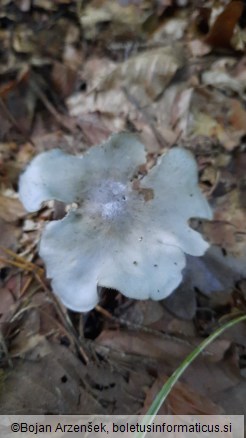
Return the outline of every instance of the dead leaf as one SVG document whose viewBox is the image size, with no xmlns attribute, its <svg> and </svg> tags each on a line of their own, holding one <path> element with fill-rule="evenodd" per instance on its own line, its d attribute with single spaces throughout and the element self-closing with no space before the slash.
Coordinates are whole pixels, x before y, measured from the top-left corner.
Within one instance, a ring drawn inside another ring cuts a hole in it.
<svg viewBox="0 0 246 438">
<path fill-rule="evenodd" d="M 26 210 L 25 212 L 24 208 L 18 199 L 14 197 L 5 196 L 1 194 L 0 195 L 0 218 L 7 222 L 14 222 L 18 219 L 23 218 L 26 214 Z"/>
<path fill-rule="evenodd" d="M 239 130 L 236 124 L 235 125 L 231 124 L 233 111 L 232 107 L 234 100 L 227 97 L 215 90 L 211 91 L 200 88 L 195 90 L 191 103 L 191 113 L 188 125 L 188 136 L 192 138 L 202 136 L 217 139 L 226 149 L 230 151 L 234 149 L 239 143 L 243 133 L 241 129 Z"/>
<path fill-rule="evenodd" d="M 28 54 L 32 54 L 34 52 L 35 48 L 35 37 L 33 32 L 31 28 L 26 28 L 28 27 L 24 24 L 20 24 L 20 25 L 16 27 L 14 32 L 13 35 L 13 46 L 14 50 L 18 53 Z"/>
<path fill-rule="evenodd" d="M 110 68 L 111 72 L 99 80 L 95 77 L 95 83 L 91 83 L 91 92 L 89 89 L 88 94 L 81 93 L 71 97 L 68 101 L 68 105 L 70 110 L 70 114 L 74 116 L 80 116 L 85 113 L 98 111 L 103 114 L 110 114 L 115 116 L 122 115 L 131 119 L 137 118 L 138 111 L 131 102 L 131 100 L 136 101 L 136 105 L 140 107 L 151 103 L 161 95 L 177 71 L 183 64 L 181 49 L 173 47 L 166 47 L 155 49 L 139 54 L 120 64 L 114 68 Z M 102 76 L 102 71 L 99 76 Z"/>
<path fill-rule="evenodd" d="M 173 318 L 168 325 L 166 330 L 165 331 L 171 334 L 175 334 L 184 338 L 186 337 L 189 338 L 194 338 L 196 335 L 196 331 L 195 326 L 193 321 L 182 320 L 177 318 Z"/>
<path fill-rule="evenodd" d="M 209 85 L 223 91 L 228 91 L 232 93 L 237 93 L 242 96 L 243 90 L 243 84 L 239 83 L 241 82 L 236 78 L 231 77 L 231 75 L 222 69 L 214 69 L 216 68 L 208 70 L 202 73 L 202 82 L 207 85 Z M 240 103 L 241 102 L 236 101 L 239 105 Z"/>
<path fill-rule="evenodd" d="M 176 14 L 175 17 L 170 17 L 166 20 L 157 26 L 156 25 L 157 29 L 155 29 L 151 37 L 150 41 L 154 44 L 165 44 L 166 40 L 168 39 L 172 39 L 173 41 L 177 41 L 182 39 L 183 38 L 188 26 L 188 22 L 186 18 L 182 17 L 182 12 L 180 15 Z"/>
<path fill-rule="evenodd" d="M 66 98 L 74 92 L 76 85 L 77 78 L 77 74 L 75 70 L 57 61 L 56 60 L 53 64 L 51 75 L 52 84 L 57 92 L 62 98 Z"/>
<path fill-rule="evenodd" d="M 229 123 L 231 124 L 232 128 L 242 133 L 243 135 L 246 131 L 246 112 L 243 105 L 242 106 L 241 102 L 235 99 L 231 99 L 231 111 L 229 115 Z"/>
<path fill-rule="evenodd" d="M 172 369 L 174 369 L 185 356 L 198 345 L 199 341 L 196 339 L 184 340 L 171 335 L 154 334 L 147 332 L 141 332 L 122 330 L 118 332 L 108 330 L 104 330 L 96 340 L 97 345 L 103 346 L 118 351 L 123 351 L 128 354 L 145 356 L 148 350 L 148 358 L 156 359 Z M 216 341 L 212 347 L 207 349 L 205 356 L 201 356 L 198 360 L 202 360 L 206 357 L 209 362 L 219 362 L 231 343 L 226 341 L 220 342 Z"/>
<path fill-rule="evenodd" d="M 161 319 L 165 317 L 165 311 L 162 306 L 160 302 L 152 301 L 134 301 L 131 306 L 125 309 L 123 308 L 119 308 L 116 316 L 122 318 L 130 324 L 133 323 L 134 325 L 138 324 L 142 326 L 149 326 L 155 323 Z"/>
<path fill-rule="evenodd" d="M 10 354 L 12 358 L 17 357 L 22 358 L 26 357 L 27 353 L 32 353 L 34 349 L 36 349 L 39 345 L 40 343 L 44 343 L 46 340 L 44 336 L 37 334 L 36 335 L 32 335 L 27 338 L 21 336 L 21 339 L 22 343 L 21 343 L 15 339 L 16 343 L 16 345 L 15 346 L 13 342 Z M 51 352 L 48 348 L 46 354 L 42 353 L 44 355 L 45 355 Z M 40 356 L 40 351 L 39 354 Z"/>
<path fill-rule="evenodd" d="M 29 352 L 35 349 L 40 343 L 44 343 L 46 340 L 44 336 L 39 334 L 40 328 L 40 315 L 38 309 L 30 309 L 28 312 L 26 308 L 25 312 L 26 318 L 23 318 L 23 320 L 19 321 L 19 326 L 20 330 L 18 334 L 14 338 L 11 343 L 11 346 L 9 350 L 11 357 L 20 357 L 24 358 L 27 354 Z"/>
<path fill-rule="evenodd" d="M 220 392 L 213 396 L 213 400 L 218 403 L 223 407 L 225 412 L 229 415 L 246 415 L 245 395 L 246 391 L 246 383 L 244 378 L 238 385 Z"/>
<path fill-rule="evenodd" d="M 231 48 L 231 40 L 236 25 L 243 12 L 244 7 L 244 3 L 241 1 L 231 1 L 225 8 L 222 13 L 218 16 L 210 30 L 209 33 L 205 39 L 206 43 L 214 47 Z"/>
<path fill-rule="evenodd" d="M 113 2 L 109 0 L 94 0 L 84 8 L 79 11 L 79 17 L 84 30 L 85 38 L 89 40 L 93 40 L 97 38 L 99 27 L 106 23 L 106 29 L 102 27 L 101 38 L 107 41 L 124 36 L 126 34 L 133 39 L 140 33 L 142 24 L 150 14 L 149 9 L 151 10 L 151 3 L 149 8 L 147 7 L 140 2 L 133 4 L 122 5 L 118 2 Z"/>
<path fill-rule="evenodd" d="M 215 213 L 214 219 L 218 223 L 223 222 L 219 225 L 223 227 L 223 223 L 224 221 L 225 231 L 227 231 L 224 236 L 224 240 L 225 248 L 227 249 L 236 255 L 241 253 L 243 255 L 245 253 L 244 246 L 246 236 L 245 235 L 246 232 L 245 227 L 245 211 L 244 206 L 241 202 L 241 192 L 239 186 L 226 194 L 218 198 Z M 230 227 L 234 227 L 234 236 L 232 236 L 232 228 Z M 207 227 L 210 226 L 206 223 Z"/>
<path fill-rule="evenodd" d="M 202 395 L 195 391 L 189 386 L 181 382 L 177 382 L 167 399 L 158 412 L 158 415 L 219 415 L 224 413 L 222 408 L 217 404 L 211 401 L 209 398 Z M 154 383 L 147 393 L 146 399 L 143 407 L 142 414 L 146 413 L 151 404 L 154 400 L 158 393 L 161 389 L 168 378 L 167 376 L 161 375 Z"/>
<path fill-rule="evenodd" d="M 5 287 L 0 287 L 0 324 L 4 324 L 3 323 L 8 321 L 11 315 L 12 315 L 15 308 L 15 301 L 13 296 L 9 290 Z M 0 261 L 0 268 L 2 267 Z"/>
<path fill-rule="evenodd" d="M 211 52 L 211 48 L 209 45 L 202 41 L 198 39 L 192 39 L 188 44 L 188 46 L 192 56 L 197 57 L 201 57 L 206 55 Z"/>
<path fill-rule="evenodd" d="M 101 81 L 96 87 L 97 92 L 105 91 L 116 87 L 121 89 L 122 87 L 126 88 L 129 93 L 137 98 L 141 105 L 143 105 L 158 98 L 167 86 L 177 71 L 184 63 L 182 52 L 182 47 L 176 45 L 172 47 L 168 46 L 163 48 L 149 50 L 132 57 L 115 68 L 115 70 Z"/>
<path fill-rule="evenodd" d="M 183 276 L 183 281 L 169 297 L 162 301 L 164 307 L 172 314 L 179 318 L 187 320 L 191 320 L 195 315 L 197 306 L 196 305 L 195 289 L 193 288 L 191 284 L 189 286 L 186 276 L 186 271 L 184 271 Z"/>
<path fill-rule="evenodd" d="M 228 301 L 230 294 L 233 290 L 236 282 L 242 278 L 245 272 L 245 257 L 239 257 L 237 258 L 229 253 L 225 254 L 220 247 L 212 246 L 202 258 L 196 258 L 191 256 L 187 256 L 187 264 L 184 273 L 183 289 L 188 288 L 196 289 L 202 292 L 203 294 L 208 295 L 212 298 L 217 293 L 222 293 L 224 297 L 224 300 Z"/>
<path fill-rule="evenodd" d="M 207 397 L 214 402 L 220 404 L 220 403 L 216 398 L 216 394 L 220 392 L 228 390 L 235 387 L 242 379 L 239 373 L 239 371 L 235 364 L 232 365 L 229 361 L 224 360 L 217 363 L 211 363 L 207 361 L 196 361 L 190 366 L 186 370 L 181 381 L 193 390 L 206 397 Z"/>
<path fill-rule="evenodd" d="M 103 408 L 81 385 L 83 378 L 81 371 L 81 362 L 66 348 L 59 346 L 53 347 L 45 340 L 36 346 L 36 349 L 32 351 L 32 356 L 35 360 L 24 361 L 20 361 L 15 364 L 14 369 L 6 373 L 2 386 L 0 397 L 0 408 L 2 413 L 15 414 L 43 414 L 47 413 L 54 414 L 78 414 L 82 413 L 87 414 L 95 413 L 102 414 L 106 412 Z"/>
<path fill-rule="evenodd" d="M 185 135 L 183 136 L 187 135 L 189 121 L 190 113 L 190 107 L 192 99 L 193 92 L 193 88 L 188 88 L 190 89 L 182 90 L 176 97 L 172 110 L 172 120 L 171 122 L 173 127 L 175 127 L 175 131 L 176 131 L 178 136 Z"/>
<path fill-rule="evenodd" d="M 130 362 L 120 363 L 120 359 L 111 358 L 109 366 L 107 361 L 93 362 L 86 366 L 66 347 L 42 339 L 31 352 L 28 352 L 26 361 L 14 360 L 14 368 L 10 370 L 3 376 L 0 394 L 0 408 L 2 413 L 15 414 L 43 414 L 47 413 L 59 415 L 64 414 L 82 414 L 86 415 L 99 414 L 131 414 L 140 410 L 145 396 L 145 387 L 151 386 L 153 379 L 144 367 L 135 363 L 133 358 Z"/>
</svg>

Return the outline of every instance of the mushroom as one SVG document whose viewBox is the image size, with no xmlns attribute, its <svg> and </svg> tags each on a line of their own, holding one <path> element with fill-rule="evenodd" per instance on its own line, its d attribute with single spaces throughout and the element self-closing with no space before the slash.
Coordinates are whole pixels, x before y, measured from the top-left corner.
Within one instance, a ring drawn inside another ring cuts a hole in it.
<svg viewBox="0 0 246 438">
<path fill-rule="evenodd" d="M 19 195 L 23 204 L 28 211 L 33 212 L 41 208 L 43 202 L 53 199 L 72 205 L 65 218 L 47 223 L 41 238 L 39 252 L 46 265 L 47 275 L 52 281 L 53 290 L 67 308 L 76 311 L 88 311 L 98 304 L 99 298 L 99 287 L 114 289 L 131 298 L 160 300 L 168 296 L 175 290 L 182 280 L 182 272 L 186 262 L 185 254 L 201 257 L 209 246 L 199 233 L 189 227 L 188 220 L 192 217 L 211 219 L 212 213 L 207 201 L 198 186 L 197 165 L 190 152 L 180 147 L 175 147 L 168 151 L 149 172 L 145 177 L 136 180 L 136 172 L 139 166 L 145 162 L 145 148 L 134 134 L 121 133 L 112 135 L 104 144 L 93 147 L 81 157 L 72 156 L 57 149 L 42 153 L 35 157 L 20 178 Z"/>
</svg>

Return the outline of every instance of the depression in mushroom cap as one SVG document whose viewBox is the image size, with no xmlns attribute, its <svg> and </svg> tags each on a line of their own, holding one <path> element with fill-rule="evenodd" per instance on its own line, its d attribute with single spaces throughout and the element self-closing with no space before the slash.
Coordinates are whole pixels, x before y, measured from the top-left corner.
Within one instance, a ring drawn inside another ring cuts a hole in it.
<svg viewBox="0 0 246 438">
<path fill-rule="evenodd" d="M 28 211 L 33 212 L 41 208 L 43 202 L 53 199 L 69 204 L 76 203 L 77 207 L 71 209 L 64 218 L 47 224 L 42 235 L 39 251 L 46 265 L 47 275 L 52 281 L 52 287 L 65 306 L 74 311 L 90 311 L 99 301 L 98 286 L 115 289 L 126 296 L 137 299 L 150 299 L 159 300 L 168 296 L 182 281 L 182 271 L 185 266 L 185 254 L 201 257 L 209 246 L 200 234 L 189 227 L 188 220 L 192 217 L 211 219 L 212 213 L 207 201 L 198 186 L 197 165 L 191 153 L 182 148 L 175 147 L 167 152 L 149 172 L 146 176 L 136 182 L 137 169 L 145 162 L 145 148 L 134 134 L 120 133 L 112 136 L 103 144 L 93 147 L 81 157 L 72 156 L 57 149 L 42 153 L 34 158 L 20 178 L 19 193 L 22 202 Z"/>
</svg>

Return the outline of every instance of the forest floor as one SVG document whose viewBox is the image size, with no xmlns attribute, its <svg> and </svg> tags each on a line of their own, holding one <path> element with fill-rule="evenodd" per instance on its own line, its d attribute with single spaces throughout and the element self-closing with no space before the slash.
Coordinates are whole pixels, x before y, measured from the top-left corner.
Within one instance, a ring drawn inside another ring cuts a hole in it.
<svg viewBox="0 0 246 438">
<path fill-rule="evenodd" d="M 221 323 L 246 309 L 246 56 L 246 8 L 243 1 L 105 0 L 3 0 L 0 12 L 0 324 L 0 414 L 126 414 L 145 413 L 166 379 L 192 350 Z M 32 157 L 43 151 L 58 147 L 71 154 L 81 154 L 90 147 L 103 141 L 112 133 L 125 130 L 137 132 L 146 147 L 149 165 L 175 144 L 192 150 L 198 164 L 200 185 L 214 212 L 213 222 L 193 221 L 212 246 L 202 258 L 188 257 L 183 282 L 171 297 L 160 302 L 129 300 L 116 291 L 104 291 L 102 300 L 96 309 L 84 315 L 68 312 L 54 297 L 41 260 L 38 255 L 38 243 L 45 223 L 55 218 L 52 204 L 45 205 L 39 213 L 27 214 L 18 198 L 18 178 Z M 172 391 L 161 411 L 166 414 L 246 414 L 246 326 L 242 322 L 216 340 L 188 369 Z"/>
</svg>

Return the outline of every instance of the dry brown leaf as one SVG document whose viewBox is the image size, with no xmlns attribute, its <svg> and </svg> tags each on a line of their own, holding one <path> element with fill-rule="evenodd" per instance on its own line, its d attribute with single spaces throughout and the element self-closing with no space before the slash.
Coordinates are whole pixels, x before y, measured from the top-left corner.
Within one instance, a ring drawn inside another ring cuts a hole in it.
<svg viewBox="0 0 246 438">
<path fill-rule="evenodd" d="M 193 92 L 193 88 L 187 88 L 189 89 L 182 90 L 176 97 L 172 110 L 172 116 L 171 125 L 176 128 L 175 129 L 175 130 L 179 136 L 182 135 L 186 136 L 187 134 L 188 127 L 190 114 L 190 107 L 192 99 Z"/>
<path fill-rule="evenodd" d="M 140 2 L 136 4 L 129 4 L 122 6 L 120 2 L 108 0 L 93 0 L 83 9 L 82 7 L 78 14 L 84 31 L 85 39 L 92 40 L 98 37 L 98 30 L 103 23 L 107 23 L 107 29 L 101 32 L 101 38 L 103 37 L 112 42 L 112 39 L 120 36 L 129 35 L 133 38 L 141 31 L 141 26 L 149 15 L 149 10 L 153 6 L 149 2 L 149 8 L 144 5 Z"/>
<path fill-rule="evenodd" d="M 206 397 L 191 389 L 190 386 L 180 382 L 177 382 L 165 402 L 161 407 L 157 415 L 218 415 L 223 414 L 223 409 L 219 405 L 214 403 Z M 168 377 L 162 374 L 154 383 L 152 387 L 148 390 L 146 398 L 142 412 L 142 414 L 146 413 L 151 404 L 166 381 L 167 381 Z"/>
<path fill-rule="evenodd" d="M 146 351 L 149 358 L 157 359 L 174 369 L 186 355 L 192 351 L 199 342 L 196 338 L 189 340 L 183 340 L 171 335 L 166 337 L 160 334 L 159 336 L 151 333 L 122 330 L 118 332 L 108 330 L 104 330 L 97 339 L 97 344 L 115 350 L 123 351 L 128 354 L 146 356 Z M 219 362 L 230 345 L 230 341 L 219 340 L 215 342 L 213 346 L 207 348 L 205 356 L 201 356 L 201 361 L 206 357 L 209 362 Z"/>
<path fill-rule="evenodd" d="M 194 391 L 208 398 L 219 405 L 223 406 L 218 399 L 216 401 L 216 394 L 230 389 L 235 387 L 242 380 L 236 367 L 232 367 L 223 361 L 216 363 L 210 363 L 203 361 L 195 361 L 186 371 L 183 376 L 182 382 L 186 384 L 190 388 Z"/>
<path fill-rule="evenodd" d="M 54 60 L 51 75 L 52 84 L 57 92 L 62 98 L 66 98 L 74 92 L 76 84 L 77 77 L 77 73 L 74 69 L 70 68 L 62 63 L 55 61 Z"/>
<path fill-rule="evenodd" d="M 133 358 L 128 362 L 121 364 L 121 356 L 113 358 L 109 361 L 91 361 L 89 366 L 85 366 L 69 349 L 40 338 L 40 342 L 28 353 L 26 361 L 13 360 L 14 368 L 3 376 L 0 397 L 0 409 L 2 413 L 15 414 L 43 414 L 47 413 L 54 414 L 82 414 L 131 414 L 139 411 L 143 403 L 145 395 L 145 388 L 151 385 L 153 380 L 144 367 L 135 363 Z"/>
<path fill-rule="evenodd" d="M 19 24 L 15 29 L 13 33 L 13 42 L 12 42 L 14 50 L 18 53 L 31 54 L 34 52 L 35 48 L 35 35 L 31 28 L 26 28 L 28 27 L 24 24 Z"/>
<path fill-rule="evenodd" d="M 242 135 L 245 134 L 246 130 L 246 112 L 243 105 L 242 105 L 240 101 L 235 99 L 231 99 L 231 111 L 229 115 L 229 122 L 234 130 L 236 130 L 242 133 Z"/>
<path fill-rule="evenodd" d="M 234 78 L 228 73 L 223 69 L 219 69 L 213 68 L 208 71 L 203 72 L 202 75 L 202 82 L 206 85 L 208 85 L 218 89 L 224 92 L 231 93 L 237 93 L 241 96 L 243 93 L 243 84 L 236 78 Z"/>
<path fill-rule="evenodd" d="M 91 91 L 89 90 L 88 94 L 81 93 L 71 97 L 68 101 L 68 105 L 70 110 L 70 114 L 74 116 L 80 116 L 85 113 L 98 111 L 103 114 L 122 115 L 131 119 L 137 118 L 139 108 L 151 103 L 161 95 L 179 68 L 183 65 L 182 52 L 181 48 L 169 47 L 149 50 L 132 57 L 128 60 L 114 67 L 110 67 L 111 72 L 103 76 L 104 67 L 90 84 Z M 90 73 L 92 64 L 88 64 L 88 73 L 85 69 L 85 78 Z"/>
<path fill-rule="evenodd" d="M 198 258 L 187 256 L 187 265 L 184 272 L 184 276 L 183 287 L 197 289 L 204 294 L 210 296 L 212 301 L 218 294 L 221 296 L 221 300 L 228 303 L 230 299 L 230 294 L 235 287 L 236 282 L 243 278 L 245 274 L 245 256 L 241 255 L 238 257 L 233 256 L 229 253 L 225 252 L 224 247 L 212 246 L 203 257 Z"/>
<path fill-rule="evenodd" d="M 169 297 L 162 301 L 164 307 L 173 315 L 179 318 L 187 320 L 192 320 L 194 317 L 197 309 L 195 291 L 191 284 L 189 285 L 186 277 L 185 270 L 183 276 L 183 281 Z"/>
<path fill-rule="evenodd" d="M 130 323 L 148 326 L 158 321 L 164 317 L 165 311 L 162 306 L 160 302 L 152 301 L 140 301 L 136 300 L 138 301 L 134 301 L 132 305 L 124 310 L 124 308 L 118 312 L 120 318 L 124 318 L 130 325 Z"/>
<path fill-rule="evenodd" d="M 4 324 L 3 323 L 8 321 L 10 316 L 12 315 L 14 310 L 16 306 L 16 303 L 13 296 L 9 290 L 5 287 L 0 287 L 0 324 Z M 2 267 L 0 261 L 0 268 Z"/>
<path fill-rule="evenodd" d="M 241 251 L 244 253 L 244 247 L 246 236 L 245 213 L 245 209 L 242 203 L 240 189 L 236 188 L 223 196 L 219 197 L 216 201 L 214 220 L 218 222 L 207 223 L 205 227 L 210 228 L 212 240 L 219 239 L 213 243 L 224 244 L 226 249 L 235 255 L 239 255 Z M 222 230 L 219 232 L 219 227 Z"/>
<path fill-rule="evenodd" d="M 234 344 L 241 345 L 246 348 L 246 324 L 244 323 L 240 323 L 230 329 L 227 333 L 227 339 L 234 343 Z M 243 369 L 245 370 L 245 366 Z"/>
<path fill-rule="evenodd" d="M 0 394 L 0 408 L 2 413 L 15 414 L 43 414 L 47 413 L 54 414 L 78 414 L 105 413 L 103 407 L 87 391 L 83 389 L 83 375 L 81 372 L 82 363 L 66 348 L 50 344 L 47 340 L 43 339 L 30 354 L 30 360 L 16 362 L 13 369 L 7 372 L 2 384 L 3 389 Z"/>
<path fill-rule="evenodd" d="M 172 334 L 175 334 L 184 338 L 193 338 L 196 336 L 196 332 L 195 325 L 193 321 L 187 321 L 176 318 L 173 318 L 168 325 L 166 331 Z"/>
<path fill-rule="evenodd" d="M 119 117 L 113 117 L 109 115 L 103 115 L 96 113 L 90 114 L 85 114 L 77 118 L 77 125 L 81 127 L 86 138 L 86 143 L 89 145 L 94 145 L 99 144 L 107 140 L 108 137 L 114 132 L 120 131 L 124 130 L 125 126 L 124 121 Z"/>
<path fill-rule="evenodd" d="M 168 40 L 177 41 L 182 39 L 189 24 L 187 17 L 184 17 L 181 12 L 181 15 L 175 14 L 175 17 L 170 17 L 159 25 L 154 31 L 150 38 L 149 43 L 162 45 Z"/>
<path fill-rule="evenodd" d="M 244 7 L 244 3 L 241 1 L 231 1 L 225 8 L 222 13 L 218 16 L 210 30 L 208 35 L 205 40 L 206 43 L 214 47 L 218 47 L 229 48 L 231 47 L 231 40 L 236 25 L 243 12 Z"/>
<path fill-rule="evenodd" d="M 17 198 L 5 196 L 1 194 L 0 195 L 0 218 L 7 222 L 14 222 L 18 219 L 23 218 L 26 214 L 26 212 L 24 208 L 20 202 Z"/>
<path fill-rule="evenodd" d="M 30 353 L 39 346 L 40 342 L 41 343 L 47 342 L 44 336 L 37 334 L 36 335 L 32 335 L 28 337 L 22 337 L 21 335 L 21 341 L 16 339 L 14 343 L 12 344 L 11 351 L 9 351 L 10 355 L 12 358 L 17 357 L 24 359 L 28 352 L 29 353 Z M 46 354 L 43 350 L 43 355 L 45 355 L 49 353 L 50 353 L 50 349 L 47 348 Z"/>
<path fill-rule="evenodd" d="M 188 42 L 188 47 L 190 51 L 192 56 L 197 57 L 201 57 L 206 55 L 211 52 L 211 47 L 204 42 L 198 39 L 194 39 Z"/>
<path fill-rule="evenodd" d="M 25 310 L 25 316 L 21 321 L 20 319 L 18 324 L 19 328 L 19 333 L 14 338 L 11 343 L 9 351 L 11 357 L 20 357 L 24 358 L 27 354 L 29 352 L 35 349 L 40 343 L 42 344 L 47 341 L 44 336 L 40 334 L 40 314 L 39 310 L 31 307 L 28 311 L 28 306 Z"/>
<path fill-rule="evenodd" d="M 69 110 L 71 116 L 79 117 L 80 118 L 89 113 L 99 112 L 104 116 L 105 114 L 112 119 L 115 117 L 121 117 L 127 115 L 131 118 L 136 115 L 136 110 L 132 106 L 126 97 L 122 90 L 113 89 L 102 92 L 96 94 L 92 93 L 88 95 L 82 94 L 77 94 L 70 97 L 67 101 L 68 106 Z"/>
<path fill-rule="evenodd" d="M 96 88 L 97 92 L 105 91 L 116 87 L 120 89 L 123 87 L 126 88 L 127 92 L 136 97 L 141 106 L 158 98 L 167 86 L 179 68 L 183 67 L 184 61 L 181 46 L 174 45 L 156 49 L 149 50 L 132 57 L 115 68 L 115 70 L 101 81 Z"/>
<path fill-rule="evenodd" d="M 213 138 L 219 141 L 224 146 L 226 150 L 231 151 L 238 145 L 245 130 L 238 129 L 237 125 L 232 125 L 233 120 L 232 118 L 234 109 L 232 108 L 234 100 L 229 98 L 215 90 L 211 91 L 200 88 L 195 90 L 191 103 L 191 112 L 188 125 L 188 136 L 195 138 L 200 136 Z"/>
<path fill-rule="evenodd" d="M 213 397 L 213 400 L 221 406 L 222 406 L 225 412 L 229 415 L 246 415 L 246 406 L 245 401 L 246 387 L 246 383 L 244 378 L 237 386 L 228 389 L 220 392 Z"/>
<path fill-rule="evenodd" d="M 158 359 L 173 369 L 178 365 L 179 361 L 187 355 L 191 348 L 184 343 L 180 342 L 176 343 L 173 339 L 166 339 L 162 336 L 158 337 L 149 333 L 133 332 L 122 330 L 119 332 L 104 330 L 97 339 L 97 344 L 114 350 L 124 352 L 128 354 L 146 356 L 146 351 L 149 358 Z"/>
</svg>

